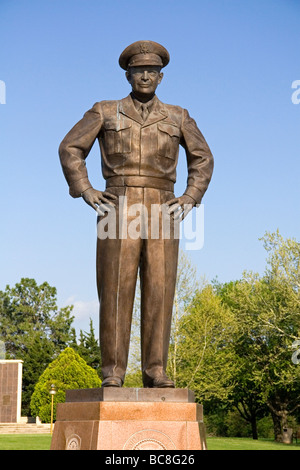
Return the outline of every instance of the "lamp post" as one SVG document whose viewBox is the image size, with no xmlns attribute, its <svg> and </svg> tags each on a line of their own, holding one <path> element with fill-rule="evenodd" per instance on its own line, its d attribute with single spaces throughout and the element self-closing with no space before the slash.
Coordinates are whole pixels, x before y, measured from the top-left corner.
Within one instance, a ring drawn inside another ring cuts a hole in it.
<svg viewBox="0 0 300 470">
<path fill-rule="evenodd" d="M 56 393 L 55 385 L 53 384 L 51 384 L 51 388 L 49 393 L 51 396 L 51 420 L 50 429 L 50 433 L 52 436 L 53 428 L 53 416 L 54 400 L 54 396 Z"/>
</svg>

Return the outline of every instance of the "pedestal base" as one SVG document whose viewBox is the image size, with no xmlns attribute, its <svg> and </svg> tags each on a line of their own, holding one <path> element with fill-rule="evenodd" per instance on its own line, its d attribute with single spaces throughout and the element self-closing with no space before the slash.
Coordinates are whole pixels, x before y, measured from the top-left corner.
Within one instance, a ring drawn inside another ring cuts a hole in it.
<svg viewBox="0 0 300 470">
<path fill-rule="evenodd" d="M 205 431 L 203 423 L 202 405 L 196 404 L 193 398 L 193 393 L 186 389 L 128 389 L 105 388 L 101 389 L 92 389 L 67 391 L 66 398 L 66 403 L 57 405 L 57 416 L 50 450 L 202 450 L 206 449 Z"/>
</svg>

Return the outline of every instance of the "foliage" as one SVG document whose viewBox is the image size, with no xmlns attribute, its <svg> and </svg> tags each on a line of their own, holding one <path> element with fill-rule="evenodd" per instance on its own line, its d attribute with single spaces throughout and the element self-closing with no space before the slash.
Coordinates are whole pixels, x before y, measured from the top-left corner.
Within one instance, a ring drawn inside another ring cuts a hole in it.
<svg viewBox="0 0 300 470">
<path fill-rule="evenodd" d="M 284 239 L 278 232 L 266 233 L 262 240 L 267 253 L 267 264 L 263 275 L 245 271 L 241 279 L 222 284 L 215 281 L 211 284 L 205 283 L 200 287 L 193 264 L 182 251 L 179 256 L 178 271 L 172 322 L 167 374 L 175 381 L 176 387 L 188 387 L 194 391 L 197 400 L 202 402 L 206 411 L 208 429 L 214 429 L 217 434 L 227 435 L 232 434 L 243 436 L 249 434 L 250 424 L 253 437 L 269 436 L 272 418 L 276 439 L 280 440 L 283 426 L 299 427 L 300 411 L 300 366 L 292 361 L 295 341 L 300 340 L 300 243 L 293 239 Z M 71 330 L 72 316 L 72 307 L 58 309 L 56 302 L 56 289 L 45 283 L 39 285 L 32 279 L 23 278 L 14 288 L 7 287 L 0 295 L 0 338 L 5 344 L 7 358 L 24 360 L 23 387 L 23 413 L 28 411 L 31 396 L 36 383 L 32 404 L 32 411 L 46 421 L 50 420 L 50 385 L 54 382 L 58 391 L 54 401 L 64 401 L 64 389 L 100 386 L 99 376 L 101 368 L 100 351 L 91 320 L 89 332 L 81 332 L 77 341 L 75 330 Z M 141 387 L 140 354 L 140 299 L 138 285 L 134 308 L 129 365 L 125 381 L 126 387 Z"/>
<path fill-rule="evenodd" d="M 130 372 L 126 374 L 124 383 L 124 387 L 129 388 L 142 388 L 143 386 L 142 378 L 142 374 L 141 370 L 139 370 L 135 372 Z"/>
<path fill-rule="evenodd" d="M 23 391 L 22 402 L 24 415 L 29 413 L 29 404 L 34 385 L 45 368 L 56 355 L 67 346 L 70 336 L 70 329 L 73 318 L 71 314 L 72 310 L 71 306 L 59 309 L 57 308 L 56 289 L 45 282 L 40 285 L 33 279 L 23 278 L 14 287 L 6 286 L 5 292 L 0 291 L 0 338 L 5 343 L 6 359 L 20 359 L 24 361 L 23 370 Z"/>
<path fill-rule="evenodd" d="M 273 438 L 274 440 L 274 430 L 273 421 L 270 415 L 268 415 L 258 420 L 257 425 L 257 430 L 259 439 L 260 438 Z"/>
<path fill-rule="evenodd" d="M 206 407 L 204 407 L 204 422 L 207 436 L 218 436 L 227 437 L 227 431 L 226 418 L 228 411 L 225 407 L 217 407 L 209 412 L 205 411 Z"/>
<path fill-rule="evenodd" d="M 293 342 L 300 339 L 300 244 L 292 239 L 284 240 L 277 230 L 276 234 L 266 233 L 262 240 L 268 254 L 266 270 L 262 277 L 254 273 L 245 272 L 241 280 L 231 282 L 223 285 L 216 282 L 206 286 L 197 292 L 191 303 L 187 305 L 176 330 L 178 342 L 176 350 L 177 386 L 192 388 L 195 392 L 197 398 L 209 408 L 210 403 L 224 404 L 223 410 L 237 408 L 240 418 L 251 424 L 253 439 L 258 437 L 257 421 L 270 412 L 273 418 L 275 437 L 280 440 L 282 430 L 299 410 L 300 384 L 300 368 L 291 360 L 293 352 Z M 237 415 L 231 410 L 232 415 L 239 422 Z M 171 343 L 170 352 L 172 357 L 173 352 Z"/>
<path fill-rule="evenodd" d="M 214 399 L 227 400 L 234 386 L 234 376 L 238 367 L 238 362 L 233 351 L 232 342 L 237 328 L 235 318 L 230 309 L 223 305 L 220 299 L 214 292 L 212 286 L 208 285 L 196 294 L 190 306 L 187 314 L 183 316 L 180 322 L 178 353 L 179 358 L 178 365 L 178 386 L 190 388 L 194 391 L 198 400 L 204 401 Z"/>
<path fill-rule="evenodd" d="M 241 366 L 238 384 L 233 393 L 235 402 L 246 403 L 249 411 L 251 399 L 255 404 L 256 412 L 260 405 L 267 405 L 273 416 L 276 439 L 281 439 L 282 428 L 286 426 L 289 415 L 295 412 L 300 405 L 300 368 L 292 362 L 292 346 L 294 341 L 300 337 L 300 293 L 299 289 L 300 271 L 300 252 L 298 243 L 290 239 L 284 240 L 277 232 L 273 234 L 267 233 L 263 239 L 269 255 L 265 274 L 261 277 L 252 273 L 244 273 L 243 278 L 239 281 L 223 287 L 219 292 L 223 300 L 235 315 L 238 320 L 239 331 L 235 343 L 236 354 L 240 359 Z"/>
<path fill-rule="evenodd" d="M 237 411 L 229 411 L 225 419 L 225 424 L 227 428 L 227 436 L 238 437 L 251 437 L 251 428 L 249 424 L 245 421 Z"/>
<path fill-rule="evenodd" d="M 76 338 L 76 333 L 74 327 L 71 332 L 72 339 L 69 345 L 71 347 L 85 360 L 88 365 L 97 371 L 98 376 L 101 376 L 101 355 L 100 350 L 99 341 L 100 340 L 96 339 L 92 319 L 90 319 L 90 329 L 89 333 L 80 330 L 79 337 L 79 342 Z"/>
<path fill-rule="evenodd" d="M 36 332 L 51 341 L 53 345 L 54 351 L 60 351 L 65 345 L 69 339 L 70 326 L 73 320 L 71 315 L 72 307 L 67 307 L 58 309 L 56 302 L 56 288 L 51 286 L 46 282 L 40 285 L 33 279 L 23 278 L 12 288 L 8 285 L 3 293 L 0 290 L 0 313 L 1 317 L 0 330 L 1 338 L 5 343 L 6 351 L 10 358 L 14 359 L 22 357 L 23 350 L 26 350 L 28 338 Z"/>
<path fill-rule="evenodd" d="M 86 364 L 86 363 L 73 349 L 68 347 L 48 366 L 41 376 L 35 387 L 34 392 L 32 396 L 30 405 L 33 416 L 39 416 L 42 422 L 50 422 L 51 410 L 51 400 L 49 392 L 53 383 L 57 391 L 54 397 L 54 403 L 60 403 L 65 401 L 65 390 L 69 389 L 92 388 L 101 386 L 101 381 L 98 376 L 96 371 Z"/>
</svg>

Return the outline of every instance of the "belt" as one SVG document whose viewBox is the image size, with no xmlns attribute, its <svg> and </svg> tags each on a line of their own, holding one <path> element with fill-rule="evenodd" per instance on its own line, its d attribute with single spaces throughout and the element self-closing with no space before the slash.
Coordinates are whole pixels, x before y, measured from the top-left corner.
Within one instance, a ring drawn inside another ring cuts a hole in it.
<svg viewBox="0 0 300 470">
<path fill-rule="evenodd" d="M 121 187 L 125 186 L 138 187 L 144 187 L 164 190 L 174 192 L 174 184 L 172 181 L 161 178 L 152 177 L 148 176 L 142 176 L 136 175 L 138 176 L 115 176 L 107 178 L 106 183 L 106 188 L 113 187 Z"/>
</svg>

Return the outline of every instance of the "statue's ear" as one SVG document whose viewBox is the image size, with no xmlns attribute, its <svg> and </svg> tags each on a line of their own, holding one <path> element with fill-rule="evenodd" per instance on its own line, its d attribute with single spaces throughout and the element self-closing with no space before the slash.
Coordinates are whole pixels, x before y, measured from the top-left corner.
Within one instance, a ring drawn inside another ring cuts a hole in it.
<svg viewBox="0 0 300 470">
<path fill-rule="evenodd" d="M 131 78 L 131 76 L 130 71 L 126 71 L 125 74 L 127 80 L 130 84 Z"/>
<path fill-rule="evenodd" d="M 160 84 L 163 78 L 164 74 L 161 72 L 160 71 L 158 83 Z"/>
</svg>

